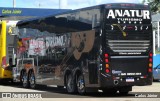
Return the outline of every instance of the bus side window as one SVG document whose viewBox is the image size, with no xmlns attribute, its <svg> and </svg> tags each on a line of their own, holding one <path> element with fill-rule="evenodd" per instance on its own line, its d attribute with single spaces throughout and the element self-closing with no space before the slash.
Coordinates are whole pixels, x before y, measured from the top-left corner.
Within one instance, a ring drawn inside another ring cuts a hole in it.
<svg viewBox="0 0 160 101">
<path fill-rule="evenodd" d="M 92 17 L 92 29 L 96 27 L 97 19 L 97 14 L 93 14 Z"/>
</svg>

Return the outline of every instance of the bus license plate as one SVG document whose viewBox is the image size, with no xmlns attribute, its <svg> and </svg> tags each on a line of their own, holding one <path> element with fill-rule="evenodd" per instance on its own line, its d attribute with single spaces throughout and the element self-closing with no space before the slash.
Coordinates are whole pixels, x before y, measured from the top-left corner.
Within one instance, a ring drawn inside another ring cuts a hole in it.
<svg viewBox="0 0 160 101">
<path fill-rule="evenodd" d="M 134 82 L 134 79 L 130 78 L 128 78 L 127 77 L 126 82 Z"/>
</svg>

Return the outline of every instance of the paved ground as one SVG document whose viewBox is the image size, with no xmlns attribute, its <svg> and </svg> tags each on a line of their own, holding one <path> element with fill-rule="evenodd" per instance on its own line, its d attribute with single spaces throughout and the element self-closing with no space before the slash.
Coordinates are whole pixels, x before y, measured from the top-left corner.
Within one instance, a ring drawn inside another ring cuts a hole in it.
<svg viewBox="0 0 160 101">
<path fill-rule="evenodd" d="M 0 97 L 2 97 L 2 92 L 11 92 L 13 98 L 14 96 L 14 99 L 8 98 L 1 98 L 0 101 L 30 101 L 28 100 L 37 101 L 57 101 L 68 101 L 66 100 L 71 101 L 71 100 L 84 101 L 88 100 L 91 101 L 100 101 L 100 100 L 104 101 L 108 100 L 107 101 L 113 100 L 112 101 L 148 101 L 152 100 L 155 101 L 160 101 L 160 82 L 154 82 L 153 85 L 149 86 L 137 86 L 133 87 L 133 91 L 131 92 L 126 96 L 118 94 L 114 95 L 107 95 L 101 92 L 94 94 L 88 94 L 84 96 L 83 96 L 76 94 L 70 94 L 66 93 L 65 89 L 59 89 L 56 87 L 49 87 L 41 86 L 37 89 L 35 90 L 31 89 L 27 89 L 21 88 L 21 85 L 19 84 L 9 85 L 11 84 L 0 85 Z M 152 95 L 152 98 L 145 97 L 149 95 L 148 94 Z M 25 99 L 26 93 L 30 98 L 26 98 Z M 20 97 L 24 97 L 23 99 L 21 98 L 15 98 L 20 96 Z M 159 98 L 156 97 L 158 94 Z M 38 97 L 36 98 L 38 99 L 34 98 L 31 97 Z M 45 97 L 50 97 L 48 98 L 44 98 Z M 42 95 L 43 98 L 41 98 Z M 147 93 L 142 93 L 145 92 Z M 21 95 L 18 95 L 19 94 Z M 135 98 L 136 97 L 138 98 Z M 140 97 L 142 98 L 139 98 Z M 156 98 L 153 98 L 154 97 Z"/>
</svg>

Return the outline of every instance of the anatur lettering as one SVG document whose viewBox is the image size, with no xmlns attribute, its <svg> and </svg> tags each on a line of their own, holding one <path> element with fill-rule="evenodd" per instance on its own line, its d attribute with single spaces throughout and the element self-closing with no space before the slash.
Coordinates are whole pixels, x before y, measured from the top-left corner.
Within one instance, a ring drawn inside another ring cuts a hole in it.
<svg viewBox="0 0 160 101">
<path fill-rule="evenodd" d="M 111 18 L 115 19 L 117 17 L 124 17 L 135 18 L 136 17 L 146 19 L 150 19 L 149 13 L 150 14 L 148 10 L 120 10 L 116 9 L 114 10 L 110 9 L 107 16 L 107 19 L 111 17 Z"/>
</svg>

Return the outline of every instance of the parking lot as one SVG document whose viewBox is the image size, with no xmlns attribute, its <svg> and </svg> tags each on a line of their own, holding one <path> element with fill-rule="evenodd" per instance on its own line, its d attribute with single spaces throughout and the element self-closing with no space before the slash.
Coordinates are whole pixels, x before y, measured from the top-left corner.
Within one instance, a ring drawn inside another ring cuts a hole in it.
<svg viewBox="0 0 160 101">
<path fill-rule="evenodd" d="M 65 89 L 60 89 L 56 87 L 52 86 L 44 87 L 46 86 L 39 86 L 39 88 L 34 90 L 32 89 L 28 89 L 22 88 L 20 84 L 17 83 L 12 85 L 10 84 L 1 84 L 0 87 L 0 91 L 2 96 L 2 93 L 6 93 L 19 94 L 27 94 L 32 95 L 33 93 L 36 94 L 42 94 L 39 96 L 35 96 L 37 97 L 29 96 L 32 98 L 27 98 L 23 99 L 24 100 L 28 101 L 30 99 L 37 101 L 35 100 L 51 100 L 56 99 L 63 100 L 67 98 L 68 100 L 71 99 L 75 98 L 77 100 L 81 100 L 81 101 L 89 98 L 93 100 L 94 101 L 100 101 L 97 99 L 104 100 L 102 101 L 107 100 L 120 101 L 118 100 L 127 101 L 135 101 L 140 100 L 148 101 L 152 99 L 155 101 L 156 101 L 160 100 L 160 82 L 153 82 L 153 85 L 149 86 L 137 86 L 133 87 L 133 90 L 129 94 L 124 96 L 124 95 L 117 94 L 113 95 L 107 95 L 103 93 L 100 90 L 98 93 L 92 94 L 94 93 L 84 95 L 72 94 L 68 94 Z M 17 101 L 21 101 L 22 99 L 14 95 L 15 96 L 11 96 L 14 98 L 1 98 L 0 101 L 8 101 L 13 100 L 13 99 Z M 149 95 L 151 96 L 148 96 Z M 82 98 L 84 99 L 81 99 Z"/>
</svg>

